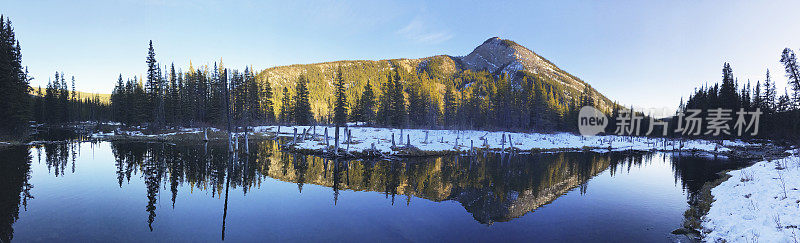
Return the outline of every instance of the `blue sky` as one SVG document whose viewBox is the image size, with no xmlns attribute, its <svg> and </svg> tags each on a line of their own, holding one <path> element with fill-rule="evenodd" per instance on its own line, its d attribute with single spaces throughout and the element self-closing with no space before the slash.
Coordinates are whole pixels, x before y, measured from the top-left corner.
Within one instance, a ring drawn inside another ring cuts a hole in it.
<svg viewBox="0 0 800 243">
<path fill-rule="evenodd" d="M 764 79 L 765 70 L 769 68 L 782 93 L 786 80 L 779 62 L 780 51 L 785 47 L 800 49 L 800 1 L 525 1 L 310 1 L 170 1 L 166 0 L 56 1 L 5 0 L 0 13 L 11 18 L 22 46 L 24 63 L 36 79 L 32 85 L 44 85 L 56 70 L 76 76 L 78 90 L 109 93 L 119 73 L 126 77 L 144 74 L 148 40 L 154 40 L 158 60 L 186 68 L 191 60 L 195 66 L 209 64 L 221 59 L 227 67 L 242 68 L 252 65 L 256 70 L 278 65 L 359 59 L 416 58 L 440 54 L 465 55 L 486 39 L 496 36 L 513 40 L 547 58 L 563 69 L 585 80 L 607 96 L 623 103 L 646 107 L 676 106 L 681 96 L 687 96 L 695 86 L 720 80 L 723 61 L 731 62 L 735 75 L 740 81 Z"/>
</svg>

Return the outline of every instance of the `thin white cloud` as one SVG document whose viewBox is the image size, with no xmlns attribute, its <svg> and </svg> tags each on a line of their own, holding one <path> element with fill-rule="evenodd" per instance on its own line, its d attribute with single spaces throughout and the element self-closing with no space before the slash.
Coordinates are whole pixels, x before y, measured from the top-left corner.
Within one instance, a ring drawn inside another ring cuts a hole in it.
<svg viewBox="0 0 800 243">
<path fill-rule="evenodd" d="M 397 34 L 415 42 L 427 44 L 437 44 L 451 39 L 453 36 L 450 32 L 444 29 L 436 27 L 435 21 L 426 20 L 420 15 L 418 15 L 405 26 L 396 31 Z"/>
</svg>

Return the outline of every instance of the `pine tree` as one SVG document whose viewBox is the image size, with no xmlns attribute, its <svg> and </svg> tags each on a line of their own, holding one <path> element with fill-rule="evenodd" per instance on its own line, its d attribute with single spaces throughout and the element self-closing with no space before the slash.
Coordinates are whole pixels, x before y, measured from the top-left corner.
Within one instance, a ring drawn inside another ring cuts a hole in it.
<svg viewBox="0 0 800 243">
<path fill-rule="evenodd" d="M 766 113 L 773 113 L 775 110 L 776 102 L 776 98 L 777 94 L 776 91 L 775 83 L 771 81 L 769 70 L 767 68 L 766 76 L 764 84 L 764 93 L 761 99 L 762 105 L 762 110 Z"/>
<path fill-rule="evenodd" d="M 194 84 L 192 81 L 192 71 L 183 74 L 179 73 L 178 76 L 179 95 L 181 99 L 179 103 L 181 108 L 179 112 L 180 116 L 180 124 L 187 125 L 193 122 L 194 118 L 194 102 L 192 102 L 194 95 Z M 218 118 L 217 124 L 224 124 L 225 119 L 224 98 L 224 86 L 220 84 L 219 89 L 219 110 L 220 114 Z M 191 64 L 190 69 L 191 71 Z"/>
<path fill-rule="evenodd" d="M 736 91 L 736 86 L 731 67 L 729 63 L 725 63 L 723 69 L 723 78 L 722 83 L 719 89 L 719 107 L 710 107 L 713 108 L 722 108 L 734 110 L 737 110 L 739 106 L 739 98 Z"/>
<path fill-rule="evenodd" d="M 392 108 L 392 104 L 393 84 L 391 75 L 387 75 L 387 81 L 382 84 L 381 91 L 381 95 L 379 98 L 379 104 L 377 114 L 377 123 L 384 126 L 390 125 Z"/>
<path fill-rule="evenodd" d="M 344 79 L 342 73 L 341 66 L 336 73 L 335 88 L 335 97 L 334 118 L 334 122 L 338 128 L 338 126 L 344 126 L 347 120 L 347 102 L 346 98 L 345 89 Z"/>
<path fill-rule="evenodd" d="M 375 97 L 372 86 L 369 81 L 367 81 L 359 101 L 359 112 L 361 117 L 360 121 L 366 122 L 367 124 L 371 124 L 375 122 Z"/>
<path fill-rule="evenodd" d="M 307 80 L 305 75 L 301 75 L 297 83 L 295 91 L 296 92 L 294 100 L 295 102 L 293 111 L 295 119 L 296 124 L 301 125 L 307 125 L 311 124 L 312 120 L 311 108 L 309 101 L 309 92 L 307 88 Z"/>
<path fill-rule="evenodd" d="M 414 79 L 410 80 L 410 85 L 408 85 L 406 92 L 408 95 L 408 114 L 409 120 L 412 125 L 417 127 L 422 126 L 425 122 L 426 117 L 427 113 L 427 106 L 422 89 L 422 84 L 419 79 Z"/>
<path fill-rule="evenodd" d="M 548 101 L 548 108 L 549 106 L 551 111 L 549 114 L 550 126 L 547 130 L 551 130 L 559 127 L 560 121 L 562 121 L 564 116 L 564 108 L 562 107 L 558 97 L 552 88 L 548 93 L 549 100 Z M 587 94 L 587 98 L 588 104 L 594 104 L 593 98 L 591 98 L 591 94 Z"/>
<path fill-rule="evenodd" d="M 488 108 L 483 96 L 484 92 L 483 88 L 483 81 L 473 81 L 472 85 L 470 86 L 471 90 L 467 98 L 467 103 L 465 109 L 465 115 L 466 119 L 465 123 L 472 128 L 483 127 L 486 120 L 485 112 Z"/>
<path fill-rule="evenodd" d="M 280 122 L 284 124 L 287 124 L 292 122 L 294 118 L 293 111 L 293 107 L 290 94 L 289 93 L 288 88 L 284 87 L 282 94 L 281 104 L 279 118 Z"/>
<path fill-rule="evenodd" d="M 150 121 L 160 126 L 163 123 L 160 123 L 162 114 L 159 112 L 161 104 L 162 85 L 161 80 L 160 69 L 155 58 L 155 53 L 152 41 L 150 39 L 147 58 L 146 62 L 148 67 L 146 88 L 148 97 L 148 103 L 147 107 L 151 113 L 149 117 Z"/>
<path fill-rule="evenodd" d="M 495 89 L 491 98 L 492 107 L 494 122 L 494 126 L 507 129 L 511 127 L 511 122 L 513 121 L 512 114 L 512 95 L 511 84 L 503 73 L 500 78 L 495 82 Z"/>
<path fill-rule="evenodd" d="M 237 124 L 243 120 L 245 114 L 246 102 L 246 88 L 245 88 L 243 75 L 234 69 L 230 73 L 231 78 L 230 81 L 230 96 L 232 107 L 232 117 Z"/>
<path fill-rule="evenodd" d="M 612 122 L 617 121 L 620 116 L 620 112 L 621 108 L 618 104 L 616 100 L 612 104 L 611 110 L 612 110 L 610 118 L 609 116 L 609 121 Z M 606 131 L 605 129 L 606 134 L 614 134 L 616 127 L 614 126 L 606 126 Z M 683 111 L 684 105 L 683 98 L 681 98 L 680 103 L 678 110 Z M 577 122 L 578 118 L 576 114 L 573 119 Z M 571 112 L 579 112 L 579 110 L 575 111 L 571 110 Z M 573 128 L 577 128 L 577 123 L 573 127 Z"/>
<path fill-rule="evenodd" d="M 261 90 L 261 96 L 260 100 L 262 101 L 265 119 L 266 123 L 271 123 L 275 122 L 275 116 L 273 98 L 273 94 L 269 79 L 265 76 L 264 84 Z"/>
<path fill-rule="evenodd" d="M 213 67 L 213 71 L 211 74 L 210 83 L 209 102 L 207 107 L 208 111 L 207 112 L 208 122 L 212 124 L 222 124 L 224 116 L 224 102 L 223 87 L 220 74 L 221 72 L 221 67 L 218 67 L 216 61 Z"/>
<path fill-rule="evenodd" d="M 60 112 L 58 123 L 65 123 L 69 122 L 69 117 L 70 113 L 69 108 L 69 92 L 67 91 L 67 87 L 64 73 L 62 72 L 60 76 L 60 80 L 58 94 L 58 105 Z"/>
<path fill-rule="evenodd" d="M 24 70 L 22 65 L 21 50 L 19 42 L 16 38 L 10 19 L 5 18 L 0 14 L 0 136 L 14 136 L 24 134 L 27 127 L 27 123 L 30 119 L 30 113 L 29 78 Z"/>
<path fill-rule="evenodd" d="M 134 96 L 134 84 L 132 80 L 128 78 L 125 83 L 124 89 L 121 93 L 120 99 L 120 103 L 118 106 L 121 113 L 120 117 L 116 118 L 121 122 L 130 125 L 134 124 L 133 119 L 133 115 L 136 111 L 136 107 L 133 106 L 134 100 L 133 102 Z"/>
<path fill-rule="evenodd" d="M 150 115 L 152 112 L 149 108 L 150 103 L 148 95 L 146 91 L 143 83 L 143 79 L 135 77 L 134 80 L 135 83 L 134 92 L 135 107 L 137 107 L 135 114 L 135 118 L 136 124 L 143 124 L 150 121 Z"/>
<path fill-rule="evenodd" d="M 791 101 L 787 90 L 785 90 L 784 94 L 780 96 L 780 97 L 777 102 L 776 107 L 776 111 L 779 112 L 785 112 L 790 110 L 792 105 L 791 106 Z"/>
<path fill-rule="evenodd" d="M 392 79 L 392 85 L 390 97 L 391 97 L 390 111 L 389 112 L 391 124 L 395 127 L 403 127 L 406 125 L 407 117 L 406 104 L 403 87 L 399 73 L 399 68 L 395 68 L 394 76 L 393 74 Z"/>
<path fill-rule="evenodd" d="M 761 86 L 760 81 L 757 81 L 752 94 L 753 99 L 750 106 L 746 106 L 746 107 L 759 108 L 763 111 L 764 111 L 768 110 L 768 106 L 764 100 L 764 95 L 762 95 L 761 90 Z"/>
<path fill-rule="evenodd" d="M 794 51 L 788 48 L 785 48 L 782 53 L 780 61 L 785 67 L 786 75 L 789 80 L 789 85 L 794 92 L 794 106 L 800 106 L 800 67 L 798 65 Z"/>
<path fill-rule="evenodd" d="M 165 105 L 165 110 L 168 111 L 165 115 L 168 123 L 174 125 L 178 124 L 178 117 L 180 113 L 180 108 L 179 104 L 180 100 L 179 93 L 179 89 L 177 81 L 177 75 L 173 62 L 170 66 L 169 81 L 169 90 L 167 93 L 167 101 Z"/>
<path fill-rule="evenodd" d="M 122 104 L 124 99 L 125 93 L 125 88 L 123 80 L 122 75 L 120 74 L 117 82 L 113 91 L 112 92 L 111 96 L 112 116 L 115 121 L 127 122 L 122 119 L 123 114 L 123 110 L 125 106 Z"/>
<path fill-rule="evenodd" d="M 198 77 L 200 74 L 199 70 L 194 69 L 190 62 L 189 72 L 184 75 L 183 86 L 182 91 L 184 91 L 182 95 L 183 99 L 182 105 L 183 115 L 186 124 L 193 125 L 198 121 L 198 93 Z M 227 100 L 225 94 L 229 91 L 229 87 L 227 86 L 228 78 L 227 70 L 223 70 L 223 74 L 220 79 L 222 80 L 220 87 L 221 96 L 220 99 L 222 103 L 220 110 L 221 114 L 220 119 L 220 124 L 227 125 L 228 105 L 229 100 Z"/>
<path fill-rule="evenodd" d="M 80 104 L 79 100 L 77 96 L 77 93 L 75 85 L 75 77 L 71 75 L 71 92 L 69 100 L 70 107 L 70 111 L 74 112 L 76 114 L 71 115 L 70 120 L 71 121 L 76 120 L 80 121 L 81 118 L 80 113 Z"/>
<path fill-rule="evenodd" d="M 248 113 L 246 118 L 249 124 L 253 120 L 261 120 L 264 116 L 262 112 L 262 108 L 260 102 L 261 96 L 259 88 L 251 69 L 248 67 L 246 67 L 245 72 L 245 79 L 247 103 L 247 111 Z"/>
<path fill-rule="evenodd" d="M 47 123 L 55 122 L 55 116 L 58 112 L 51 111 L 58 107 L 56 107 L 57 95 L 55 85 L 52 80 L 48 80 L 48 84 L 47 84 L 45 93 L 44 102 L 44 109 L 48 110 L 43 118 L 43 120 Z"/>
<path fill-rule="evenodd" d="M 740 103 L 739 107 L 744 108 L 748 108 L 752 107 L 752 102 L 750 93 L 751 85 L 750 87 L 750 82 L 748 79 L 748 82 L 742 87 L 740 95 L 739 94 L 740 99 Z"/>
<path fill-rule="evenodd" d="M 195 90 L 194 94 L 195 98 L 195 106 L 196 111 L 195 116 L 197 121 L 204 122 L 209 121 L 207 111 L 208 107 L 209 87 L 209 81 L 207 77 L 207 71 L 204 66 L 202 70 L 198 69 L 195 76 Z"/>
<path fill-rule="evenodd" d="M 457 119 L 456 114 L 458 107 L 458 103 L 457 105 L 455 95 L 454 89 L 452 85 L 447 85 L 444 96 L 444 124 L 447 128 L 455 125 Z"/>
</svg>

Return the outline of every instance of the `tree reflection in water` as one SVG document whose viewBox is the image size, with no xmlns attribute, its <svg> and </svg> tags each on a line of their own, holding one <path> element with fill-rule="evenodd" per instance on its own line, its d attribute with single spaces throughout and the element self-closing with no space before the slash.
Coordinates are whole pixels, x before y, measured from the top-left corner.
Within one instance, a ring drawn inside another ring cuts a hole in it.
<svg viewBox="0 0 800 243">
<path fill-rule="evenodd" d="M 319 157 L 281 153 L 273 141 L 262 141 L 252 145 L 253 155 L 237 154 L 229 164 L 226 146 L 218 144 L 199 146 L 114 142 L 112 147 L 117 160 L 118 178 L 128 178 L 141 167 L 148 187 L 148 223 L 152 224 L 155 217 L 155 207 L 160 184 L 164 180 L 169 182 L 174 205 L 178 187 L 187 184 L 192 188 L 200 190 L 212 189 L 212 195 L 219 195 L 223 187 L 241 188 L 245 193 L 252 187 L 257 186 L 267 177 L 297 184 L 298 192 L 302 193 L 303 184 L 313 184 L 332 188 L 334 205 L 338 202 L 341 190 L 382 192 L 392 205 L 398 195 L 404 195 L 407 204 L 415 197 L 435 201 L 456 200 L 481 223 L 490 224 L 494 222 L 511 220 L 550 202 L 573 188 L 583 185 L 588 179 L 612 166 L 641 163 L 648 155 L 636 154 L 557 153 L 530 155 L 485 154 L 469 157 L 460 156 L 414 159 L 404 161 L 340 160 L 329 160 Z"/>
<path fill-rule="evenodd" d="M 32 198 L 30 191 L 33 187 L 29 182 L 30 177 L 31 157 L 28 147 L 12 147 L 10 148 L 0 148 L 0 157 L 3 158 L 0 162 L 0 242 L 11 242 L 14 232 L 13 225 L 19 218 L 20 205 L 22 205 L 24 210 L 27 210 L 27 201 Z"/>
<path fill-rule="evenodd" d="M 586 152 L 565 153 L 521 154 L 516 155 L 489 153 L 472 156 L 453 156 L 408 159 L 401 161 L 369 160 L 335 160 L 281 152 L 274 141 L 251 142 L 251 155 L 240 153 L 230 156 L 225 142 L 194 145 L 111 141 L 118 187 L 130 182 L 132 175 L 141 174 L 147 188 L 147 199 L 148 228 L 153 231 L 162 186 L 169 189 L 172 208 L 176 207 L 176 199 L 179 189 L 210 191 L 212 197 L 225 197 L 222 227 L 222 240 L 225 235 L 229 190 L 240 188 L 245 195 L 253 188 L 259 188 L 264 180 L 269 178 L 297 184 L 298 193 L 302 193 L 304 185 L 311 184 L 332 188 L 334 206 L 340 200 L 341 190 L 375 192 L 383 194 L 393 206 L 397 196 L 405 196 L 406 205 L 415 197 L 433 201 L 457 201 L 479 222 L 485 224 L 508 221 L 535 210 L 577 187 L 583 195 L 587 189 L 587 181 L 601 172 L 608 170 L 611 176 L 652 160 L 653 153 L 612 153 L 602 154 Z M 20 205 L 25 206 L 30 198 L 30 153 L 27 147 L 14 147 L 0 150 L 0 155 L 9 162 L 0 163 L 0 175 L 2 186 L 0 235 L 6 242 L 13 237 L 12 225 L 18 218 Z M 673 155 L 671 160 L 676 183 L 680 182 L 687 194 L 690 203 L 705 182 L 724 167 L 735 167 L 725 163 L 704 163 L 706 159 Z M 35 147 L 41 161 L 42 149 L 50 174 L 63 177 L 70 161 L 74 172 L 75 150 L 82 143 L 55 143 Z"/>
</svg>

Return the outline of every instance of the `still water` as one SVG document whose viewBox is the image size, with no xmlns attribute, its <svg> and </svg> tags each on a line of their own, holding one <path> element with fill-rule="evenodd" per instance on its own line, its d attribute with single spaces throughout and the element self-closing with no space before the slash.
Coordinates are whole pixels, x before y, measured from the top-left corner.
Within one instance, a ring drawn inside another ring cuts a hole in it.
<svg viewBox="0 0 800 243">
<path fill-rule="evenodd" d="M 670 153 L 602 153 L 584 152 L 519 155 L 483 154 L 471 157 L 455 156 L 395 161 L 367 160 L 339 161 L 281 152 L 274 141 L 261 141 L 250 144 L 251 155 L 228 156 L 226 144 L 188 145 L 134 142 L 74 142 L 0 149 L 0 241 L 160 241 L 223 241 L 240 242 L 265 241 L 538 241 L 632 241 L 663 242 L 683 239 L 670 233 L 682 225 L 684 214 L 704 183 L 717 178 L 717 171 L 745 166 L 745 162 L 719 158 L 689 156 Z"/>
</svg>

